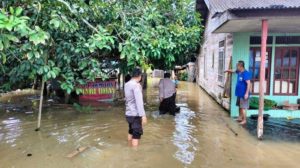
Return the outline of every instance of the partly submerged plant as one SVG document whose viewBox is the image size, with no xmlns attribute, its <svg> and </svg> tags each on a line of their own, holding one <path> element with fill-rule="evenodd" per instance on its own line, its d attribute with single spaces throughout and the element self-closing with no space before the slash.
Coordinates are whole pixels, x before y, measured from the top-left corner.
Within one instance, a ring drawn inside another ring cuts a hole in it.
<svg viewBox="0 0 300 168">
<path fill-rule="evenodd" d="M 75 110 L 81 113 L 89 113 L 93 112 L 93 107 L 89 106 L 91 105 L 87 106 L 83 106 L 79 104 L 75 103 L 74 102 L 73 106 Z"/>
</svg>

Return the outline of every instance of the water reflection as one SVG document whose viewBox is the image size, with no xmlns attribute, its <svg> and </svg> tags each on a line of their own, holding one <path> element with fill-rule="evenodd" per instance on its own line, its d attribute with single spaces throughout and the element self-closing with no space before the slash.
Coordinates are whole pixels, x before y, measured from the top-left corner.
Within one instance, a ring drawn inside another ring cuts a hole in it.
<svg viewBox="0 0 300 168">
<path fill-rule="evenodd" d="M 92 113 L 79 113 L 70 107 L 54 105 L 44 111 L 41 132 L 35 132 L 36 124 L 36 116 L 12 113 L 0 113 L 0 167 L 20 167 L 24 168 L 41 167 L 49 168 L 58 167 L 114 167 L 120 168 L 127 167 L 154 167 L 179 168 L 184 167 L 193 168 L 212 167 L 210 168 L 255 167 L 299 167 L 300 146 L 299 141 L 300 120 L 287 121 L 271 120 L 265 123 L 265 135 L 268 136 L 268 128 L 272 128 L 272 138 L 284 133 L 284 137 L 293 137 L 298 142 L 294 143 L 287 141 L 275 142 L 271 140 L 263 141 L 257 141 L 255 136 L 249 136 L 249 132 L 232 120 L 228 116 L 217 104 L 194 84 L 186 83 L 181 83 L 178 93 L 178 102 L 187 104 L 178 104 L 181 108 L 181 113 L 176 116 L 159 116 L 157 111 L 158 107 L 157 88 L 150 87 L 147 91 L 148 99 L 146 109 L 147 113 L 152 112 L 148 119 L 149 123 L 145 126 L 145 133 L 142 138 L 141 145 L 137 150 L 133 150 L 127 146 L 127 124 L 124 118 L 124 103 L 119 103 L 109 108 L 103 108 L 99 104 L 99 109 Z M 70 159 L 64 157 L 79 147 L 88 147 L 87 150 Z M 249 120 L 249 130 L 252 122 L 254 134 L 257 122 Z M 226 124 L 239 134 L 234 136 Z M 29 152 L 33 157 L 26 157 Z"/>
<path fill-rule="evenodd" d="M 2 122 L 3 126 L 3 130 L 1 126 L 0 138 L 0 142 L 3 138 L 7 144 L 11 144 L 12 147 L 16 146 L 15 142 L 18 137 L 22 134 L 21 120 L 13 117 L 11 117 L 6 120 L 3 120 Z"/>
<path fill-rule="evenodd" d="M 174 145 L 178 148 L 177 152 L 173 156 L 184 164 L 190 164 L 193 162 L 195 155 L 195 151 L 197 150 L 196 145 L 198 142 L 194 136 L 193 135 L 194 129 L 195 131 L 195 126 L 191 123 L 191 119 L 195 117 L 195 112 L 194 112 L 187 108 L 185 104 L 181 104 L 181 109 L 180 113 L 176 115 L 175 120 L 175 130 L 173 134 L 173 141 Z"/>
</svg>

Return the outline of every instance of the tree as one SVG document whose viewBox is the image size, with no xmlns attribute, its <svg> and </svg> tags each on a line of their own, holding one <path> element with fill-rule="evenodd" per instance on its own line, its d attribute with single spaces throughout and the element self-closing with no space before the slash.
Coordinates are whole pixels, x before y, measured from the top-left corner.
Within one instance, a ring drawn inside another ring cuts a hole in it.
<svg viewBox="0 0 300 168">
<path fill-rule="evenodd" d="M 0 48 L 2 52 L 1 58 L 8 68 L 9 72 L 3 71 L 4 75 L 10 76 L 10 82 L 14 83 L 28 79 L 32 79 L 37 76 L 42 76 L 45 81 L 58 78 L 61 82 L 61 87 L 69 93 L 74 89 L 77 84 L 83 84 L 85 79 L 93 80 L 97 76 L 106 77 L 99 68 L 99 61 L 97 58 L 96 49 L 105 49 L 110 50 L 114 42 L 114 38 L 104 29 L 101 26 L 93 27 L 92 31 L 84 25 L 85 23 L 72 19 L 73 14 L 66 9 L 66 11 L 59 11 L 59 6 L 53 6 L 53 2 L 49 1 L 42 4 L 38 3 L 29 5 L 26 12 L 29 17 L 25 16 L 18 16 L 14 15 L 14 8 L 10 7 L 11 12 L 7 12 L 4 7 L 1 13 L 0 24 L 1 33 Z M 22 10 L 19 6 L 16 11 L 18 15 L 21 15 Z M 4 33 L 9 31 L 9 34 Z"/>
<path fill-rule="evenodd" d="M 176 64 L 182 64 L 194 56 L 199 45 L 201 31 L 200 16 L 195 10 L 195 0 L 153 0 L 149 1 L 141 0 L 106 1 L 102 0 L 89 1 L 77 0 L 70 1 L 64 0 L 5 0 L 1 11 L 0 24 L 1 37 L 0 44 L 2 64 L 1 63 L 2 74 L 10 79 L 9 83 L 14 84 L 20 81 L 31 81 L 37 76 L 43 77 L 45 81 L 57 78 L 61 83 L 61 87 L 69 93 L 79 84 L 83 84 L 86 79 L 92 80 L 96 77 L 107 77 L 102 68 L 106 59 L 118 62 L 123 71 L 127 71 L 136 66 L 149 65 L 155 68 L 170 69 Z M 81 89 L 77 89 L 78 94 Z"/>
<path fill-rule="evenodd" d="M 104 79 L 108 77 L 104 70 L 107 65 L 112 62 L 125 73 L 136 66 L 171 69 L 177 64 L 182 64 L 194 56 L 199 45 L 202 28 L 199 15 L 195 10 L 195 0 L 97 0 L 91 1 L 79 0 L 3 0 L 0 15 L 0 73 L 5 83 L 1 89 L 9 89 L 13 87 L 20 87 L 20 84 L 29 83 L 38 78 L 42 84 L 42 91 L 45 83 L 54 79 L 59 81 L 61 88 L 69 94 L 74 90 L 78 95 L 82 90 L 77 85 L 84 84 L 88 80 L 92 81 L 97 77 Z"/>
<path fill-rule="evenodd" d="M 41 114 L 44 85 L 45 82 L 53 79 L 59 79 L 61 86 L 69 95 L 75 89 L 77 93 L 81 93 L 81 89 L 75 87 L 79 84 L 85 84 L 85 79 L 94 80 L 98 75 L 105 79 L 106 75 L 101 71 L 99 59 L 96 59 L 96 50 L 111 50 L 110 45 L 114 45 L 114 39 L 107 31 L 100 26 L 94 27 L 92 25 L 84 26 L 90 24 L 82 18 L 81 22 L 71 18 L 75 14 L 64 4 L 67 11 L 61 10 L 50 1 L 43 1 L 44 3 L 31 4 L 27 6 L 27 10 L 23 12 L 30 17 L 22 16 L 22 9 L 21 7 L 12 7 L 16 2 L 13 1 L 9 6 L 9 11 L 3 8 L 0 14 L 0 45 L 3 74 L 5 76 L 9 76 L 9 84 L 33 79 L 37 76 L 41 76 L 41 95 L 39 112 L 39 124 Z M 19 2 L 18 5 L 25 6 Z M 92 28 L 92 31 L 87 30 Z M 40 126 L 38 123 L 38 129 Z"/>
<path fill-rule="evenodd" d="M 172 68 L 176 64 L 183 64 L 193 56 L 194 56 L 199 45 L 202 28 L 199 14 L 195 10 L 195 1 L 191 0 L 153 0 L 151 1 L 136 0 L 132 1 L 114 1 L 105 6 L 101 5 L 103 2 L 96 1 L 90 2 L 89 6 L 95 6 L 100 11 L 100 15 L 104 15 L 108 23 L 104 22 L 104 23 L 108 29 L 112 29 L 113 33 L 116 36 L 121 60 L 125 62 L 123 67 L 132 68 L 137 65 L 150 64 L 155 68 L 168 69 Z M 107 11 L 112 11 L 110 15 L 108 15 L 113 17 L 107 17 Z"/>
</svg>

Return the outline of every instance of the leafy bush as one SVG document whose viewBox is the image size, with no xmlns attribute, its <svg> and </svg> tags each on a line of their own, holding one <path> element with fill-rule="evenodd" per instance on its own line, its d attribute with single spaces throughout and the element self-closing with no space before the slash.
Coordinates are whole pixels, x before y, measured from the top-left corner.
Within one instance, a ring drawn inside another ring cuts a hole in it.
<svg viewBox="0 0 300 168">
<path fill-rule="evenodd" d="M 79 104 L 75 103 L 74 102 L 73 106 L 75 110 L 81 113 L 91 113 L 93 111 L 93 107 L 89 106 L 83 106 Z"/>
<path fill-rule="evenodd" d="M 11 85 L 8 83 L 4 83 L 6 84 L 0 85 L 0 93 L 4 93 L 11 90 Z"/>
<path fill-rule="evenodd" d="M 277 106 L 277 103 L 275 101 L 267 99 L 264 99 L 264 110 L 269 110 Z M 259 98 L 257 97 L 251 97 L 250 100 L 250 108 L 253 109 L 259 109 Z"/>
<path fill-rule="evenodd" d="M 93 80 L 97 77 L 108 78 L 104 70 L 110 66 L 108 62 L 117 62 L 116 68 L 121 68 L 122 72 L 126 72 L 137 66 L 149 65 L 163 69 L 170 69 L 176 64 L 182 64 L 196 54 L 199 44 L 202 30 L 200 14 L 195 10 L 195 0 L 172 0 L 154 1 L 136 0 L 124 1 L 118 0 L 112 1 L 102 0 L 92 1 L 72 0 L 45 0 L 41 1 L 25 0 L 5 0 L 0 5 L 0 64 L 1 76 L 6 76 L 11 84 L 24 81 L 33 81 L 38 77 L 46 82 L 56 78 L 59 82 L 62 89 L 69 93 L 73 91 L 81 92 L 76 86 L 83 84 L 85 80 Z"/>
<path fill-rule="evenodd" d="M 180 74 L 179 79 L 179 80 L 183 81 L 187 81 L 188 79 L 188 73 L 186 72 L 184 72 Z"/>
</svg>

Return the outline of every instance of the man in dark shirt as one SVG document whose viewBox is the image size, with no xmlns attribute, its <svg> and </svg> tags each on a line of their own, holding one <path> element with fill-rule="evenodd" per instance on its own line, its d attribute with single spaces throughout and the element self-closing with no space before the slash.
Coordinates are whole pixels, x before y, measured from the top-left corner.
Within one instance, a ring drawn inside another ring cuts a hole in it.
<svg viewBox="0 0 300 168">
<path fill-rule="evenodd" d="M 159 94 L 160 104 L 159 108 L 160 114 L 166 114 L 168 111 L 171 115 L 175 116 L 176 111 L 176 105 L 175 101 L 176 97 L 176 86 L 174 82 L 170 79 L 171 74 L 169 73 L 165 73 L 164 75 L 164 79 L 161 79 L 159 83 Z"/>
<path fill-rule="evenodd" d="M 237 120 L 241 124 L 246 124 L 246 111 L 249 107 L 249 100 L 251 84 L 250 79 L 251 81 L 251 73 L 246 70 L 244 61 L 239 61 L 237 65 L 237 69 L 236 71 L 230 70 L 224 71 L 227 72 L 232 73 L 236 72 L 238 76 L 237 77 L 237 81 L 235 91 L 235 96 L 237 96 L 237 100 L 236 105 L 239 106 L 239 116 Z"/>
</svg>

